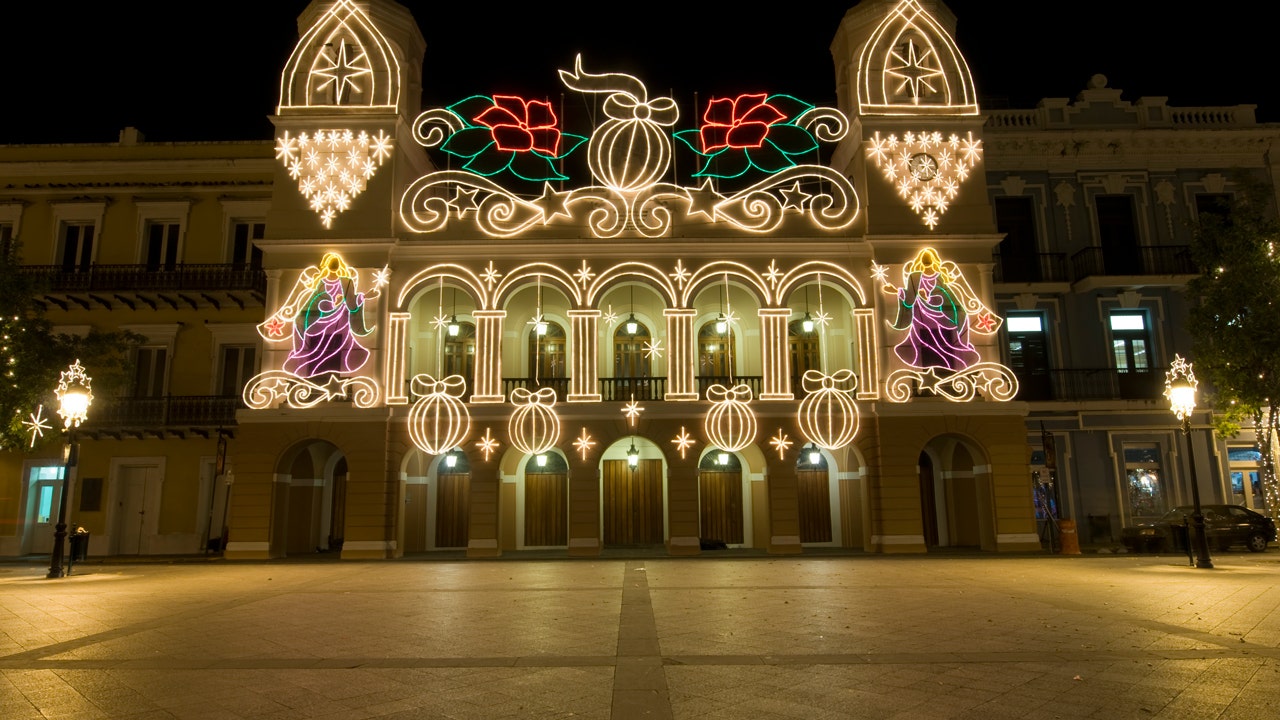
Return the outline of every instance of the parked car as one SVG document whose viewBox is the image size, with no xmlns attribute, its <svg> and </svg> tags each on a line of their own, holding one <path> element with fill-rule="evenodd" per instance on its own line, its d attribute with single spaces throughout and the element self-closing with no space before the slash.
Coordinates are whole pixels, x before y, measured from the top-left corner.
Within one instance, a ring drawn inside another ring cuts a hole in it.
<svg viewBox="0 0 1280 720">
<path fill-rule="evenodd" d="M 1241 505 L 1202 505 L 1208 547 L 1224 551 L 1234 545 L 1244 545 L 1250 552 L 1263 552 L 1277 537 L 1276 523 L 1271 519 Z M 1193 505 L 1175 507 L 1157 520 L 1139 523 L 1122 529 L 1122 543 L 1133 552 L 1164 552 L 1187 549 L 1187 526 L 1192 523 Z"/>
</svg>

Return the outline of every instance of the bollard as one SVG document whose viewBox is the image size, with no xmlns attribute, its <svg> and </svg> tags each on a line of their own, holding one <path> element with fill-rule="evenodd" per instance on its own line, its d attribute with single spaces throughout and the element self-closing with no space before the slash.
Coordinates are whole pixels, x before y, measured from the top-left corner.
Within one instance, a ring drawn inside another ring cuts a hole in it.
<svg viewBox="0 0 1280 720">
<path fill-rule="evenodd" d="M 1060 554 L 1076 555 L 1081 554 L 1077 533 L 1076 522 L 1073 520 L 1064 520 L 1059 520 L 1060 538 L 1061 545 Z"/>
</svg>

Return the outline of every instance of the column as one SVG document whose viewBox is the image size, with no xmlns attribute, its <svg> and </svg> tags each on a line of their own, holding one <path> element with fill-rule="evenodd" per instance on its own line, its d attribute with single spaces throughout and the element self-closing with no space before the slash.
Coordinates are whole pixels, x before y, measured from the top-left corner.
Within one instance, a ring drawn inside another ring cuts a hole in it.
<svg viewBox="0 0 1280 720">
<path fill-rule="evenodd" d="M 405 369 L 405 358 L 407 347 L 407 335 L 408 325 L 411 317 L 410 313 L 392 312 L 389 316 L 386 342 L 384 352 L 384 397 L 387 405 L 403 405 L 408 403 Z"/>
<path fill-rule="evenodd" d="M 476 363 L 475 368 L 474 391 L 471 398 L 471 403 L 500 403 L 506 400 L 502 392 L 501 359 L 501 341 L 502 325 L 507 311 L 499 310 L 478 310 L 472 313 L 477 324 L 476 337 Z"/>
<path fill-rule="evenodd" d="M 667 321 L 667 334 L 669 342 L 667 390 L 664 397 L 666 401 L 698 400 L 699 396 L 695 382 L 695 369 L 697 365 L 697 351 L 696 338 L 693 326 L 696 310 L 691 308 L 668 308 L 663 311 Z"/>
<path fill-rule="evenodd" d="M 790 384 L 791 380 L 789 369 L 788 322 L 791 315 L 791 308 L 759 308 L 758 313 L 761 325 L 762 361 L 763 374 L 761 400 L 790 400 L 794 398 Z"/>
<path fill-rule="evenodd" d="M 879 346 L 873 308 L 857 308 L 853 312 L 856 328 L 858 352 L 859 382 L 856 392 L 856 399 L 879 400 L 880 373 L 879 360 L 881 350 Z"/>
<path fill-rule="evenodd" d="M 601 314 L 597 308 L 590 310 L 571 310 L 567 313 L 571 323 L 571 332 L 570 345 L 572 356 L 570 360 L 571 372 L 567 402 L 597 402 L 601 400 L 598 384 L 598 320 Z"/>
</svg>

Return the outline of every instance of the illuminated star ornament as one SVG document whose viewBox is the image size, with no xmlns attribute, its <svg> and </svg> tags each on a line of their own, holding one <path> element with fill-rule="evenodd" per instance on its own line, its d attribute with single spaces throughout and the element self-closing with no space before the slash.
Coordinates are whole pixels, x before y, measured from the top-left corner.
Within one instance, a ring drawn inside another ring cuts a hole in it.
<svg viewBox="0 0 1280 720">
<path fill-rule="evenodd" d="M 685 459 L 687 449 L 694 444 L 694 440 L 688 433 L 685 427 L 682 426 L 679 434 L 671 442 L 676 445 L 682 459 Z"/>
<path fill-rule="evenodd" d="M 630 401 L 626 403 L 622 411 L 627 417 L 629 423 L 633 428 L 640 413 L 644 411 L 644 407 L 639 405 L 632 394 Z"/>
<path fill-rule="evenodd" d="M 586 428 L 582 427 L 580 435 L 573 443 L 578 452 L 581 454 L 583 461 L 587 461 L 587 455 L 591 448 L 597 444 L 588 433 Z"/>
<path fill-rule="evenodd" d="M 30 419 L 23 421 L 23 425 L 27 426 L 27 432 L 31 433 L 31 438 L 30 447 L 34 447 L 38 438 L 42 437 L 44 431 L 51 430 L 51 426 L 43 416 L 43 405 L 39 405 L 36 412 L 30 414 Z"/>
<path fill-rule="evenodd" d="M 346 94 L 351 91 L 360 92 L 361 88 L 356 79 L 371 73 L 372 69 L 369 65 L 366 53 L 358 46 L 349 45 L 346 40 L 341 40 L 335 58 L 329 54 L 333 51 L 327 47 L 322 51 L 322 57 L 330 63 L 328 67 L 317 68 L 313 73 L 323 79 L 317 87 L 323 89 L 330 87 L 334 88 L 336 104 L 343 105 Z"/>
<path fill-rule="evenodd" d="M 644 357 L 647 359 L 662 357 L 663 349 L 661 337 L 644 343 Z"/>
<path fill-rule="evenodd" d="M 787 434 L 779 428 L 774 437 L 770 440 L 770 444 L 774 446 L 779 455 L 779 459 L 784 459 L 786 450 L 790 448 L 793 444 L 789 439 Z"/>
<path fill-rule="evenodd" d="M 490 459 L 492 454 L 496 451 L 500 444 L 491 434 L 491 428 L 486 428 L 484 436 L 478 441 L 475 444 L 484 455 L 487 463 Z"/>
</svg>

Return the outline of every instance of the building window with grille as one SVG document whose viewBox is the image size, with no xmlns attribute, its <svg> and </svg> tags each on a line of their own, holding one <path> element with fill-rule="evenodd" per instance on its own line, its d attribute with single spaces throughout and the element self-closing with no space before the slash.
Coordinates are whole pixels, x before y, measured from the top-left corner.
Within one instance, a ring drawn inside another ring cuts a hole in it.
<svg viewBox="0 0 1280 720">
<path fill-rule="evenodd" d="M 167 368 L 167 347 L 139 347 L 136 354 L 136 367 L 133 397 L 138 398 L 159 398 L 165 395 L 165 380 Z"/>
<path fill-rule="evenodd" d="M 716 320 L 703 325 L 698 334 L 699 360 L 699 373 L 701 377 L 726 378 L 731 375 L 733 367 L 732 347 L 734 340 L 734 333 L 731 323 L 721 320 Z"/>
<path fill-rule="evenodd" d="M 474 375 L 476 352 L 476 330 L 474 324 L 455 321 L 446 326 L 443 355 L 444 371 L 445 376 L 458 375 L 465 379 L 469 394 Z"/>
<path fill-rule="evenodd" d="M 227 345 L 222 347 L 221 354 L 221 366 L 219 370 L 220 386 L 220 395 L 224 397 L 240 397 L 246 384 L 256 373 L 257 362 L 256 353 L 257 347 L 250 345 Z"/>
<path fill-rule="evenodd" d="M 651 375 L 650 360 L 646 356 L 646 344 L 650 339 L 649 330 L 641 323 L 629 320 L 620 324 L 614 335 L 614 378 L 638 378 L 647 377 Z"/>
<path fill-rule="evenodd" d="M 171 271 L 175 269 L 178 261 L 181 226 L 177 221 L 147 221 L 146 226 L 145 251 L 145 262 L 148 272 L 154 272 L 162 270 Z"/>
<path fill-rule="evenodd" d="M 258 269 L 262 267 L 262 252 L 256 243 L 265 237 L 265 221 L 237 220 L 231 223 L 230 254 L 230 261 L 235 270 Z"/>
<path fill-rule="evenodd" d="M 1151 371 L 1150 336 L 1145 312 L 1112 312 L 1109 318 L 1112 340 L 1113 359 L 1117 370 L 1122 373 L 1145 373 Z"/>
<path fill-rule="evenodd" d="M 821 356 L 820 337 L 813 320 L 806 313 L 806 317 L 788 324 L 788 340 L 793 390 L 800 390 L 802 386 L 800 381 L 807 370 L 821 370 Z"/>
<path fill-rule="evenodd" d="M 565 365 L 566 361 L 567 341 L 565 332 L 559 324 L 544 320 L 535 326 L 529 340 L 529 365 L 531 377 L 538 379 L 566 378 Z"/>
</svg>

